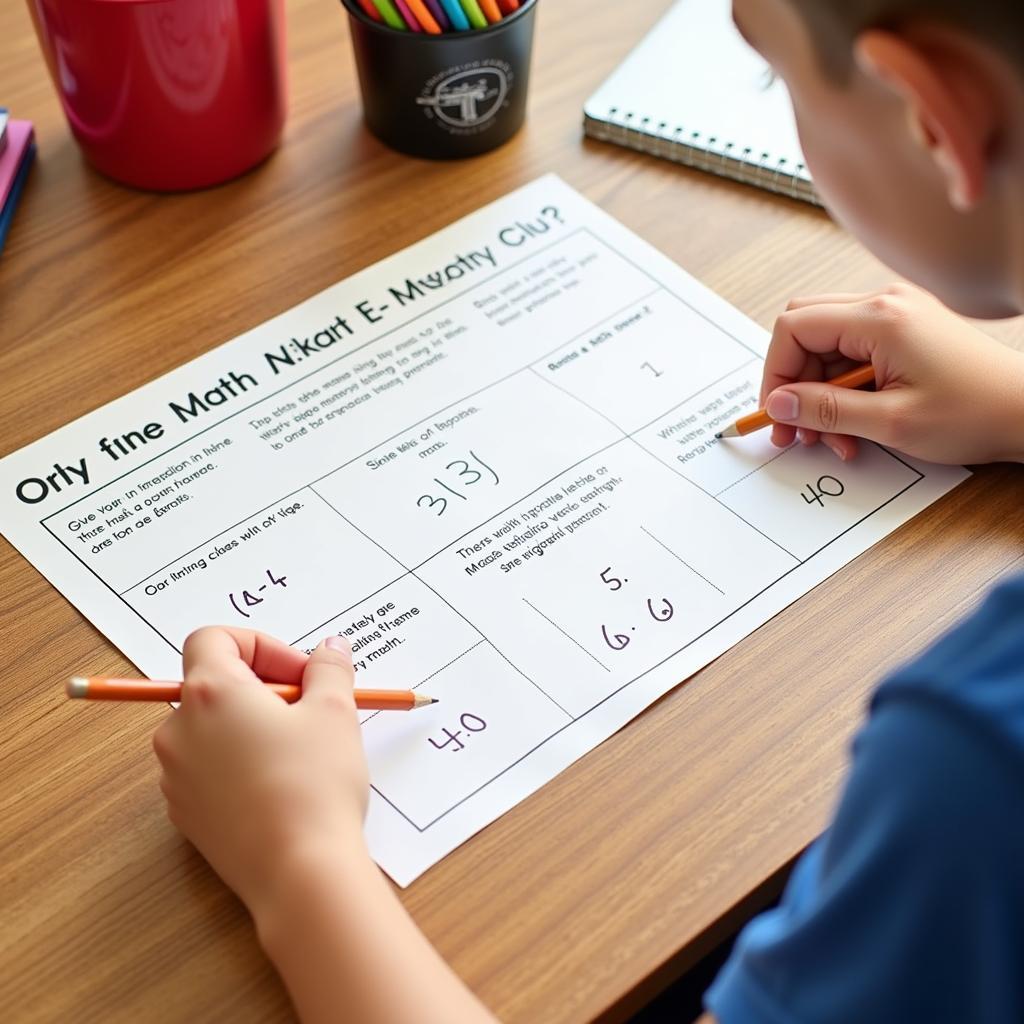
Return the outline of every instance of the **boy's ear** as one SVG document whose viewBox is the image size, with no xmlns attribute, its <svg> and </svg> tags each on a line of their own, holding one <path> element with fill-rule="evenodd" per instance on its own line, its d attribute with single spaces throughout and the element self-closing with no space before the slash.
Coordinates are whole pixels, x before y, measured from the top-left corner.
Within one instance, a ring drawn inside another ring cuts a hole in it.
<svg viewBox="0 0 1024 1024">
<path fill-rule="evenodd" d="M 863 32 L 854 43 L 857 62 L 862 72 L 896 94 L 906 106 L 909 132 L 916 143 L 926 149 L 944 180 L 951 205 L 960 211 L 969 211 L 979 203 L 985 191 L 989 155 L 997 127 L 998 105 L 989 84 L 989 79 L 972 51 L 954 45 L 920 44 L 894 32 L 873 29 Z"/>
</svg>

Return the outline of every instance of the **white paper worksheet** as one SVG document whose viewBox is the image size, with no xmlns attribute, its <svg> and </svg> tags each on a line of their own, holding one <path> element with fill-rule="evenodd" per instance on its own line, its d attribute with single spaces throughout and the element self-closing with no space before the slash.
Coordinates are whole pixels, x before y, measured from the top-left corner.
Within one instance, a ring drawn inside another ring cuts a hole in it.
<svg viewBox="0 0 1024 1024">
<path fill-rule="evenodd" d="M 373 789 L 366 828 L 373 856 L 403 886 L 591 749 L 656 699 L 964 479 L 966 471 L 921 464 L 868 443 L 850 465 L 821 448 L 774 450 L 766 435 L 715 443 L 714 431 L 756 407 L 766 335 L 760 328 L 554 176 L 547 176 L 0 461 L 0 522 L 7 538 L 147 675 L 179 679 L 182 641 L 197 626 L 219 622 L 265 630 L 307 650 L 333 631 L 352 641 L 360 687 L 420 688 L 440 702 L 416 712 L 363 714 Z"/>
</svg>

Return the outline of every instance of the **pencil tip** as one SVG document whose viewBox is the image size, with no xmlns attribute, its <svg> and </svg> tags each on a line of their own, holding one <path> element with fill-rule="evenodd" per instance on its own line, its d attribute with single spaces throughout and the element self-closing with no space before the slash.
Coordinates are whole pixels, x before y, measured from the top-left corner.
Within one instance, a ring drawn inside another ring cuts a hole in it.
<svg viewBox="0 0 1024 1024">
<path fill-rule="evenodd" d="M 740 436 L 740 433 L 735 424 L 732 424 L 714 435 L 716 439 L 722 439 L 736 437 Z"/>
<path fill-rule="evenodd" d="M 87 680 L 81 677 L 72 677 L 67 681 L 65 689 L 67 697 L 74 699 L 86 697 L 88 692 L 88 684 Z"/>
<path fill-rule="evenodd" d="M 431 704 L 440 702 L 439 701 L 439 699 L 435 698 L 431 698 L 430 702 Z"/>
<path fill-rule="evenodd" d="M 719 440 L 723 438 L 723 434 L 722 432 L 718 432 L 714 434 L 715 439 Z"/>
</svg>

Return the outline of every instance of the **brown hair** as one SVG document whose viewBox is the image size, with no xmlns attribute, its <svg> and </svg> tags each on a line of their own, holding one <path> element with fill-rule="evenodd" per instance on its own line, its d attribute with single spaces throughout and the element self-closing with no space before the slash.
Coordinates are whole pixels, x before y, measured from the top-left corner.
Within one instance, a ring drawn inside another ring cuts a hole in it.
<svg viewBox="0 0 1024 1024">
<path fill-rule="evenodd" d="M 869 28 L 897 29 L 915 18 L 940 22 L 966 30 L 1000 49 L 1024 71 L 1024 0 L 791 0 L 806 23 L 820 51 L 825 69 L 831 75 L 845 79 L 853 63 L 852 42 L 859 33 Z"/>
</svg>

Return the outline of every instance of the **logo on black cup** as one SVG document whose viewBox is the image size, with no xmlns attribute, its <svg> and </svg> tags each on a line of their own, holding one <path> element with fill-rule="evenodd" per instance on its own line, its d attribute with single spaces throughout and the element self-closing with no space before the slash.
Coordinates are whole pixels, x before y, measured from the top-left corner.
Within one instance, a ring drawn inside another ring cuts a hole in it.
<svg viewBox="0 0 1024 1024">
<path fill-rule="evenodd" d="M 416 102 L 436 124 L 453 134 L 474 134 L 486 130 L 506 103 L 513 75 L 508 63 L 497 61 L 476 61 L 471 64 L 454 67 L 434 76 L 426 83 Z"/>
</svg>

